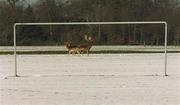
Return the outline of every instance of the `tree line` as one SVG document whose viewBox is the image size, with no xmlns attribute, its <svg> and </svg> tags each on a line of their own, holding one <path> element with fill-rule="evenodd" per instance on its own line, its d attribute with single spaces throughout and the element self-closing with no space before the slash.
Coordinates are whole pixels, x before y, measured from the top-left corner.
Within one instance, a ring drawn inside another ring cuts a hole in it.
<svg viewBox="0 0 180 105">
<path fill-rule="evenodd" d="M 0 45 L 3 46 L 13 45 L 13 24 L 19 22 L 25 23 L 28 22 L 105 22 L 112 21 L 110 22 L 140 21 L 168 21 L 168 45 L 179 45 L 180 37 L 180 0 L 39 0 L 35 3 L 28 3 L 27 0 L 5 0 L 0 2 Z M 74 43 L 85 43 L 83 37 L 85 34 L 94 36 L 94 44 L 101 45 L 164 45 L 164 24 L 158 24 L 148 25 L 142 24 L 144 25 L 65 25 L 57 26 L 59 25 L 37 26 L 34 25 L 30 26 L 17 26 L 17 45 L 62 45 L 65 41 L 70 41 Z"/>
</svg>

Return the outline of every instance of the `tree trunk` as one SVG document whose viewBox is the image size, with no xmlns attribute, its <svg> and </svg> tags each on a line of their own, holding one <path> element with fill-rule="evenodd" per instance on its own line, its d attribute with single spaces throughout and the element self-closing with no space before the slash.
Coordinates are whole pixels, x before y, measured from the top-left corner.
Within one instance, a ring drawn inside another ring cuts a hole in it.
<svg viewBox="0 0 180 105">
<path fill-rule="evenodd" d="M 134 25 L 134 29 L 133 36 L 133 40 L 136 41 L 136 25 Z"/>
<path fill-rule="evenodd" d="M 101 39 L 101 28 L 99 23 L 98 28 L 98 39 Z"/>
<path fill-rule="evenodd" d="M 159 45 L 159 39 L 157 37 L 156 41 L 156 45 Z"/>
</svg>

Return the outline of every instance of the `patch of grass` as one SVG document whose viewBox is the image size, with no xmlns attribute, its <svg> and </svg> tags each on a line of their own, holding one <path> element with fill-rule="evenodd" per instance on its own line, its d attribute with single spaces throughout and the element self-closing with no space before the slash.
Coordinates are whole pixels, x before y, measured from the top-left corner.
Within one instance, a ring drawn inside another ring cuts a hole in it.
<svg viewBox="0 0 180 105">
<path fill-rule="evenodd" d="M 102 50 L 100 51 L 90 51 L 90 54 L 111 54 L 126 53 L 164 53 L 164 51 L 143 51 L 129 50 Z M 26 54 L 67 54 L 67 51 L 17 51 L 17 54 L 21 54 L 19 55 Z M 15 53 L 12 51 L 9 51 L 5 52 L 0 52 L 0 55 L 8 55 L 8 54 L 12 55 Z M 180 51 L 166 51 L 169 53 L 180 53 Z"/>
</svg>

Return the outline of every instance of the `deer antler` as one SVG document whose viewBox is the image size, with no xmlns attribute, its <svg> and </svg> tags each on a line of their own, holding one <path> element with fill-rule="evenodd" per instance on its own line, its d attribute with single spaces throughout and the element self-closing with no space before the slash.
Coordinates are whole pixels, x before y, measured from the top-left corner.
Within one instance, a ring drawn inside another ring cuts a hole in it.
<svg viewBox="0 0 180 105">
<path fill-rule="evenodd" d="M 93 39 L 91 35 L 86 35 L 85 33 L 84 38 L 86 41 L 93 41 Z"/>
</svg>

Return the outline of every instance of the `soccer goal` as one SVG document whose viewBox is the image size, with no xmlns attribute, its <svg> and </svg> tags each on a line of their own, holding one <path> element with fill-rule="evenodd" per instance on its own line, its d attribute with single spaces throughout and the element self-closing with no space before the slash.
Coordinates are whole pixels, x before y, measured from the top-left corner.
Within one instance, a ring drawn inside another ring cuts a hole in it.
<svg viewBox="0 0 180 105">
<path fill-rule="evenodd" d="M 63 22 L 47 23 L 15 23 L 14 26 L 14 73 L 15 77 L 18 77 L 17 59 L 17 45 L 16 41 L 17 39 L 16 35 L 17 31 L 17 26 L 39 26 L 37 25 L 44 26 L 51 26 L 55 25 L 56 26 L 60 25 L 60 26 L 64 25 L 62 26 L 79 25 L 139 25 L 154 24 L 162 24 L 164 28 L 164 52 L 163 50 L 164 54 L 164 75 L 167 76 L 168 76 L 167 71 L 167 30 L 168 32 L 167 27 L 168 29 L 167 22 L 165 21 L 143 21 L 139 22 L 139 21 L 137 22 Z"/>
</svg>

